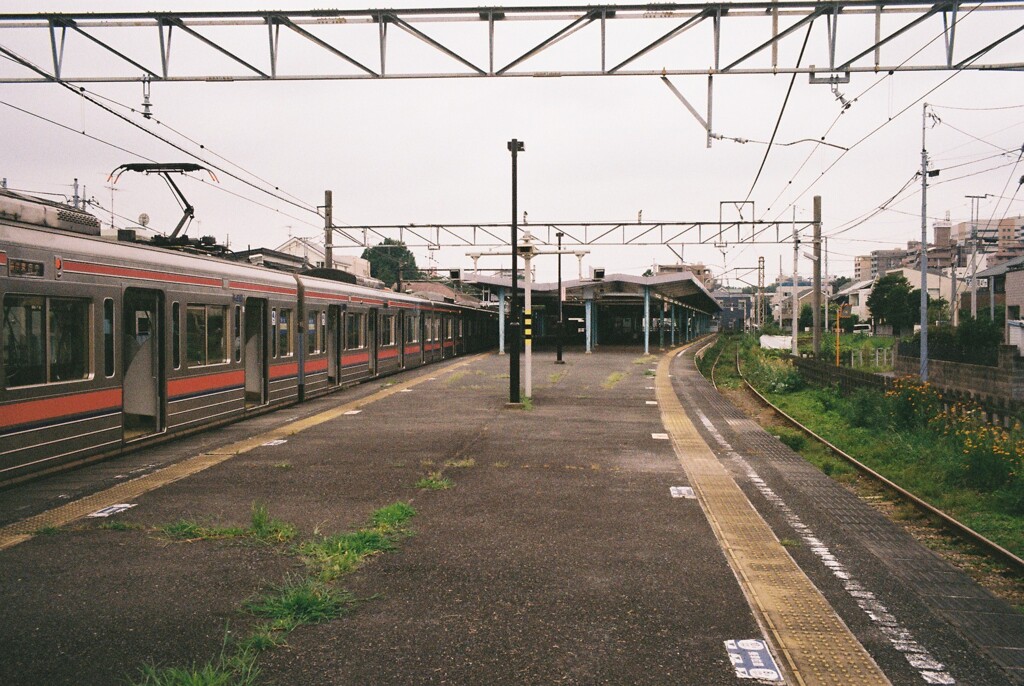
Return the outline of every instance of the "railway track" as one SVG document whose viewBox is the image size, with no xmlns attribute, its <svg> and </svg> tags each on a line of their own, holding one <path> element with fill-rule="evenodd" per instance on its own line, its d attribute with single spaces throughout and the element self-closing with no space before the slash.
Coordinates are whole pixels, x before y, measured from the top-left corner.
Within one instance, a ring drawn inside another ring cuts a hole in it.
<svg viewBox="0 0 1024 686">
<path fill-rule="evenodd" d="M 780 409 L 752 386 L 743 376 L 738 355 L 735 360 L 736 370 L 748 393 L 777 416 L 812 440 L 826 447 L 830 452 L 856 469 L 863 475 L 884 488 L 929 517 L 939 520 L 945 528 L 979 548 L 991 557 L 1000 561 L 1018 574 L 1024 574 L 1024 560 L 1005 548 L 983 536 L 947 513 L 933 506 L 861 462 L 816 433 Z M 714 386 L 714 371 L 721 359 L 722 352 L 720 352 L 711 369 L 711 379 Z"/>
</svg>

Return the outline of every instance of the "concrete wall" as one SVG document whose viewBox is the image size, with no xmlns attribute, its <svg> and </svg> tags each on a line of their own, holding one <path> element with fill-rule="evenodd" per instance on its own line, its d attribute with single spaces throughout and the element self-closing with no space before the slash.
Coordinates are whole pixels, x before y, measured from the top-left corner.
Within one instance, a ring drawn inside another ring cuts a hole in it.
<svg viewBox="0 0 1024 686">
<path fill-rule="evenodd" d="M 994 401 L 1024 402 L 1024 360 L 1014 346 L 1000 345 L 998 353 L 998 366 L 992 367 L 950 362 L 939 360 L 928 360 L 928 381 L 944 390 L 966 393 L 978 398 L 990 398 Z M 920 358 L 897 355 L 894 367 L 894 371 L 897 376 L 908 375 L 918 375 L 920 371 Z"/>
</svg>

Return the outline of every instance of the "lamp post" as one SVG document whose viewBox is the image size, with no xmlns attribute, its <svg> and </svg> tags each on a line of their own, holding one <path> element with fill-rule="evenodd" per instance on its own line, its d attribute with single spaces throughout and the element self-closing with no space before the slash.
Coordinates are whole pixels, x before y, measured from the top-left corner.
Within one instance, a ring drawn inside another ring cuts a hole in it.
<svg viewBox="0 0 1024 686">
<path fill-rule="evenodd" d="M 556 364 L 564 364 L 563 356 L 563 333 L 564 329 L 563 308 L 562 279 L 562 244 L 563 232 L 557 232 L 556 236 L 558 240 L 558 300 L 559 304 L 558 311 L 558 321 L 556 327 Z"/>
<path fill-rule="evenodd" d="M 524 142 L 514 139 L 507 143 L 507 149 L 511 152 L 512 166 L 512 213 L 511 236 L 512 269 L 511 280 L 511 307 L 508 331 L 509 335 L 510 369 L 510 385 L 509 402 L 513 404 L 521 403 L 520 392 L 520 361 L 519 357 L 520 335 L 520 318 L 518 292 L 518 284 L 517 193 L 517 153 L 525 150 Z"/>
</svg>

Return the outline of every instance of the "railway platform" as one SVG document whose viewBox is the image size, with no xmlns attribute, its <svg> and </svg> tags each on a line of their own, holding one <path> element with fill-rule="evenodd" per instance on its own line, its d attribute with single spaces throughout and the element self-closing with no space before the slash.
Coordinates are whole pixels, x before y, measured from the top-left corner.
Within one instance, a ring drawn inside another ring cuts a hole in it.
<svg viewBox="0 0 1024 686">
<path fill-rule="evenodd" d="M 300 625 L 258 656 L 259 684 L 744 684 L 740 669 L 768 684 L 959 684 L 983 686 L 1024 683 L 1024 617 L 977 585 L 747 419 L 697 374 L 691 349 L 644 357 L 642 350 L 607 348 L 591 355 L 571 351 L 560 366 L 547 354 L 534 355 L 534 399 L 523 409 L 508 408 L 508 358 L 493 354 L 461 358 L 373 382 L 245 422 L 0 492 L 1 684 L 102 684 L 138 682 L 143 664 L 185 667 L 217 659 L 262 622 L 246 610 L 248 600 L 312 572 L 296 548 L 303 541 L 361 528 L 379 508 L 401 501 L 415 508 L 408 533 L 333 583 L 358 599 L 342 618 Z M 163 527 L 184 520 L 220 527 L 247 527 L 255 503 L 296 529 L 294 540 L 265 545 L 235 537 L 170 538 Z M 106 518 L 87 516 L 117 503 L 132 506 Z"/>
</svg>

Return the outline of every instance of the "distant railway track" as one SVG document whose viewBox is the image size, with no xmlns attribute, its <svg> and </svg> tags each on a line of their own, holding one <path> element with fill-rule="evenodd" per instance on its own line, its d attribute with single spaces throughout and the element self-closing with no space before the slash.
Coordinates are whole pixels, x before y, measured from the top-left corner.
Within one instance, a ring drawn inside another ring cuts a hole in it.
<svg viewBox="0 0 1024 686">
<path fill-rule="evenodd" d="M 872 469 L 819 435 L 779 408 L 753 387 L 742 374 L 738 354 L 735 361 L 737 373 L 742 380 L 748 393 L 783 420 L 811 439 L 824 446 L 835 455 L 851 465 L 862 474 L 883 487 L 928 516 L 938 519 L 948 529 L 961 538 L 977 546 L 992 557 L 999 560 L 1018 573 L 1024 573 L 1024 560 L 1005 548 L 983 536 L 947 513 L 935 507 Z M 714 370 L 721 358 L 721 351 L 711 369 L 711 378 L 714 386 Z"/>
</svg>

